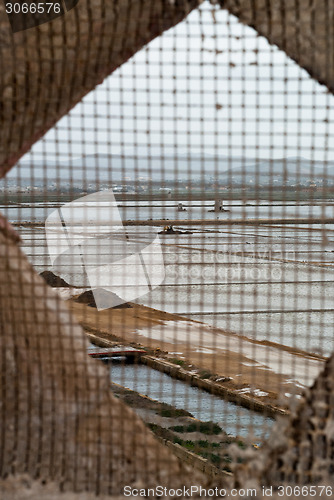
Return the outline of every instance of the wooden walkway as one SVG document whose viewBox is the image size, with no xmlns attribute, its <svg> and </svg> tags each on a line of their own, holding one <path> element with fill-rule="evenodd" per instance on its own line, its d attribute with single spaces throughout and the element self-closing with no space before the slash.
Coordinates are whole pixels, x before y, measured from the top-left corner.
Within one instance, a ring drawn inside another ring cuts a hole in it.
<svg viewBox="0 0 334 500">
<path fill-rule="evenodd" d="M 118 345 L 113 347 L 108 347 L 88 346 L 88 355 L 94 358 L 105 358 L 124 357 L 130 359 L 136 358 L 146 354 L 145 350 L 140 349 L 127 346 L 122 346 Z"/>
</svg>

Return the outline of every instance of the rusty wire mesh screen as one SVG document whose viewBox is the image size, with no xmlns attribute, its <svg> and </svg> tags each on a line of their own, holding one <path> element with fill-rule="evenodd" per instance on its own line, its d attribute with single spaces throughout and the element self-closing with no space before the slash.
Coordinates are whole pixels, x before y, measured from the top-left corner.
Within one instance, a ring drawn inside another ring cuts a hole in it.
<svg viewBox="0 0 334 500">
<path fill-rule="evenodd" d="M 251 485 L 264 486 L 329 484 L 333 465 L 331 417 L 333 413 L 331 364 L 327 362 L 326 373 L 318 378 L 333 350 L 334 311 L 333 307 L 334 203 L 333 98 L 331 91 L 333 9 L 325 2 L 315 2 L 306 26 L 300 1 L 278 9 L 270 2 L 226 2 L 227 8 L 268 38 L 263 37 L 219 5 L 204 2 L 182 19 L 197 2 L 186 2 L 178 13 L 178 2 L 165 2 L 148 27 L 148 37 L 137 36 L 135 50 L 168 27 L 173 26 L 133 55 L 126 42 L 146 16 L 146 2 L 133 14 L 133 2 L 126 2 L 128 19 L 117 28 L 124 38 L 122 44 L 116 36 L 107 43 L 107 32 L 102 30 L 99 49 L 93 44 L 94 30 L 88 30 L 98 73 L 100 55 L 123 44 L 119 59 L 110 63 L 103 76 L 122 65 L 78 102 L 95 84 L 91 59 L 83 72 L 86 85 L 79 86 L 81 66 L 73 72 L 70 89 L 66 70 L 49 81 L 49 95 L 41 84 L 39 91 L 46 104 L 44 137 L 34 129 L 39 111 L 36 104 L 33 126 L 20 108 L 18 77 L 10 86 L 3 71 L 2 142 L 3 171 L 8 170 L 14 159 L 23 156 L 0 183 L 0 210 L 21 236 L 20 249 L 5 221 L 1 235 L 0 335 L 1 339 L 0 474 L 3 479 L 22 472 L 39 481 L 54 481 L 62 491 L 88 491 L 99 494 L 124 494 L 124 488 L 207 484 Z M 74 9 L 72 15 L 10 37 L 29 55 L 33 29 L 43 38 L 72 30 L 68 23 L 80 20 L 83 31 L 95 21 Z M 34 84 L 25 81 L 27 103 L 38 99 Z M 59 62 L 65 41 L 60 37 L 50 54 Z M 10 122 L 6 113 L 6 99 L 14 103 Z M 10 53 L 7 44 L 1 54 L 4 69 Z M 268 441 L 274 423 L 279 417 L 283 422 Z M 15 123 L 23 131 L 15 147 Z M 315 39 L 320 32 L 322 24 L 322 53 Z M 124 8 L 115 2 L 115 20 Z M 79 52 L 81 47 L 74 40 L 72 50 Z M 108 7 L 101 7 L 101 16 L 107 16 Z M 305 399 L 303 394 L 319 379 Z"/>
</svg>

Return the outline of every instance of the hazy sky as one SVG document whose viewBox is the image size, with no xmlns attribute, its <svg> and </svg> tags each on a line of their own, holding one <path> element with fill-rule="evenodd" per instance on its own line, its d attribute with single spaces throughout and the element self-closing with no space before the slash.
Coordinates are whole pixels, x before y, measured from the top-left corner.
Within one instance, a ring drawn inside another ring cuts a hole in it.
<svg viewBox="0 0 334 500">
<path fill-rule="evenodd" d="M 316 83 L 281 51 L 270 45 L 252 29 L 243 26 L 231 15 L 204 4 L 200 10 L 192 13 L 187 20 L 150 44 L 111 76 L 86 98 L 33 148 L 34 159 L 43 156 L 65 160 L 71 155 L 114 153 L 152 155 L 199 153 L 222 155 L 272 158 L 298 156 L 320 160 L 334 159 L 334 114 L 334 97 L 327 93 L 326 88 Z"/>
</svg>

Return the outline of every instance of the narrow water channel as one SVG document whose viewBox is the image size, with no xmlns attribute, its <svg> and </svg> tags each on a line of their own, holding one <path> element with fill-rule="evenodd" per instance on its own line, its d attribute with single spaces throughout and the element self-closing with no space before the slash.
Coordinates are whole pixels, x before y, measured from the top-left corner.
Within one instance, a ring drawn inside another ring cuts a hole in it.
<svg viewBox="0 0 334 500">
<path fill-rule="evenodd" d="M 254 438 L 261 441 L 268 436 L 271 427 L 274 421 L 273 419 L 226 401 L 219 397 L 175 379 L 165 374 L 144 365 L 136 364 L 125 364 L 115 361 L 110 364 L 110 375 L 113 382 L 156 400 L 173 405 L 177 408 L 187 410 L 196 418 L 203 421 L 212 421 L 219 424 L 229 435 Z"/>
</svg>

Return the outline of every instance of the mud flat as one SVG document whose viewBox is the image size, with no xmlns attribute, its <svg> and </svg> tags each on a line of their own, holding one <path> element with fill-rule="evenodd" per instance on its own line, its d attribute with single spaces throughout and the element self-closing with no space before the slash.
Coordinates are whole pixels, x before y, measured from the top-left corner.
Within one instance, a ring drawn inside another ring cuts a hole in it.
<svg viewBox="0 0 334 500">
<path fill-rule="evenodd" d="M 258 341 L 176 315 L 135 304 L 130 309 L 111 309 L 100 311 L 72 301 L 67 304 L 93 341 L 107 345 L 111 341 L 117 341 L 142 347 L 148 349 L 147 364 L 175 377 L 180 378 L 209 391 L 225 397 L 229 400 L 258 411 L 267 411 L 269 415 L 276 413 L 285 413 L 293 399 L 300 397 L 305 387 L 311 385 L 324 366 L 325 357 L 265 341 Z"/>
</svg>

